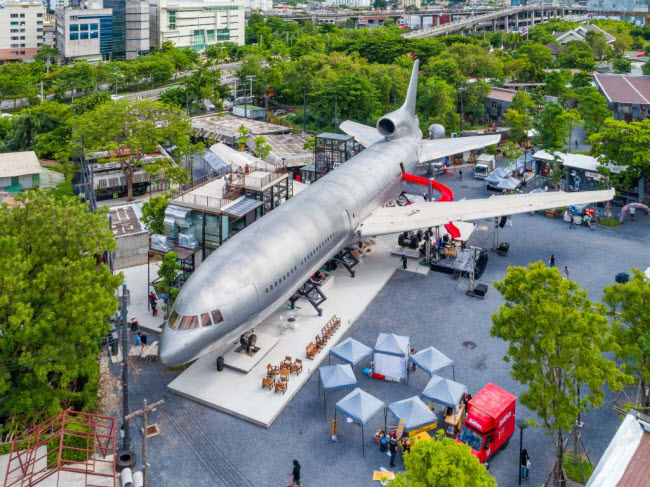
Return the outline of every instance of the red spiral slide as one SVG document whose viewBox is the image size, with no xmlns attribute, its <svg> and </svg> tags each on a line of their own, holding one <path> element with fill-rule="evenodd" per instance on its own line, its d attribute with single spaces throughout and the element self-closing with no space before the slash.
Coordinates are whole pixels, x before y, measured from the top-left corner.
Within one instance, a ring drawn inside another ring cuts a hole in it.
<svg viewBox="0 0 650 487">
<path fill-rule="evenodd" d="M 453 191 L 448 187 L 435 180 L 432 180 L 432 185 L 435 190 L 441 194 L 441 197 L 436 201 L 441 202 L 453 201 L 454 197 Z M 427 178 L 407 173 L 402 174 L 404 181 L 420 185 L 428 188 L 429 180 Z"/>
</svg>

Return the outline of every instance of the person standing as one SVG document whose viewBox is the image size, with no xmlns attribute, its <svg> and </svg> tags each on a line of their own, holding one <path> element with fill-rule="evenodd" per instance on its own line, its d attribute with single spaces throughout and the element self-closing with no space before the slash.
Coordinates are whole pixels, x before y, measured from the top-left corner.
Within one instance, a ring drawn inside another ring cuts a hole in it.
<svg viewBox="0 0 650 487">
<path fill-rule="evenodd" d="M 397 447 L 398 443 L 395 434 L 395 432 L 391 432 L 391 437 L 388 444 L 390 455 L 390 462 L 389 464 L 390 468 L 395 468 L 395 460 L 397 452 Z"/>
<path fill-rule="evenodd" d="M 635 212 L 636 208 L 633 206 L 631 206 L 630 209 L 630 219 L 631 221 L 635 221 Z"/>
<path fill-rule="evenodd" d="M 530 462 L 530 458 L 526 449 L 523 449 L 521 453 L 520 462 L 521 474 L 521 478 L 527 480 L 529 479 L 530 468 L 531 464 Z"/>
<path fill-rule="evenodd" d="M 555 258 L 554 254 L 552 254 L 549 260 L 549 267 L 553 268 L 554 266 L 555 268 Z"/>
<path fill-rule="evenodd" d="M 564 269 L 565 278 L 568 280 L 570 279 L 570 275 L 569 271 L 568 266 L 565 266 Z"/>
<path fill-rule="evenodd" d="M 462 169 L 459 169 L 459 180 L 461 180 L 462 182 L 463 174 Z"/>
<path fill-rule="evenodd" d="M 292 477 L 292 482 L 286 485 L 289 487 L 302 487 L 301 478 L 301 466 L 297 460 L 293 460 L 293 467 L 292 472 L 288 473 L 288 476 Z"/>
<path fill-rule="evenodd" d="M 407 256 L 405 252 L 402 255 L 401 259 L 402 261 L 402 267 L 403 269 L 407 269 Z"/>
<path fill-rule="evenodd" d="M 575 217 L 573 215 L 569 215 L 570 219 L 570 224 L 569 228 L 571 229 L 575 229 L 577 228 L 575 224 Z"/>
<path fill-rule="evenodd" d="M 577 150 L 579 143 L 579 141 L 576 137 L 575 142 L 575 147 Z"/>
</svg>

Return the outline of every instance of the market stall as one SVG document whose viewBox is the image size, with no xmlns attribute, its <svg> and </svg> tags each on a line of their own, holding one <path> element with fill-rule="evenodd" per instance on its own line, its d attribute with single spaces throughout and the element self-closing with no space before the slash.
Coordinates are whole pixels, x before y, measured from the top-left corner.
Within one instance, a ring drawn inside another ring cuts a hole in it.
<svg viewBox="0 0 650 487">
<path fill-rule="evenodd" d="M 450 436 L 455 436 L 458 432 L 463 422 L 465 414 L 465 405 L 461 402 L 467 390 L 466 386 L 451 380 L 443 378 L 434 374 L 422 393 L 422 397 L 442 405 L 446 406 L 444 413 L 445 432 Z"/>
<path fill-rule="evenodd" d="M 430 375 L 432 375 L 444 368 L 452 366 L 452 375 L 455 380 L 455 372 L 454 361 L 438 350 L 433 347 L 429 347 L 410 356 L 410 361 L 412 362 Z"/>
<path fill-rule="evenodd" d="M 509 177 L 501 180 L 494 188 L 507 191 L 513 191 L 521 185 L 521 181 L 513 177 Z"/>
<path fill-rule="evenodd" d="M 410 347 L 410 341 L 409 337 L 396 335 L 392 333 L 388 334 L 384 333 L 380 333 L 374 348 L 373 356 L 372 377 L 387 380 L 391 380 L 397 382 L 407 379 L 407 373 L 408 369 L 407 365 Z"/>
<path fill-rule="evenodd" d="M 355 365 L 363 359 L 372 355 L 373 349 L 352 338 L 348 338 L 330 350 L 330 357 L 333 356 L 351 365 Z"/>
<path fill-rule="evenodd" d="M 331 391 L 358 386 L 357 385 L 357 381 L 353 371 L 351 365 L 347 364 L 340 364 L 332 366 L 319 366 L 320 380 L 323 390 L 323 395 L 325 407 L 325 416 L 327 417 L 326 411 L 327 413 L 326 392 Z"/>
<path fill-rule="evenodd" d="M 364 428 L 365 424 L 385 408 L 385 403 L 362 390 L 357 388 L 335 404 L 335 422 L 338 411 L 361 426 L 362 438 L 362 448 L 363 454 L 365 457 L 365 443 Z"/>
<path fill-rule="evenodd" d="M 409 436 L 412 436 L 423 431 L 426 431 L 437 428 L 437 417 L 419 397 L 415 396 L 408 399 L 389 404 L 386 409 L 393 415 L 395 419 L 404 421 L 404 431 L 409 433 Z"/>
</svg>

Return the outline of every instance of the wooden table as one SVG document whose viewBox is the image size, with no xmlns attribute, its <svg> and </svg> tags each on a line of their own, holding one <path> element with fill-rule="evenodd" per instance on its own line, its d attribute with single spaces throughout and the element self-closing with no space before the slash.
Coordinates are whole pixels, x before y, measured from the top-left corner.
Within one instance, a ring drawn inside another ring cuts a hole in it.
<svg viewBox="0 0 650 487">
<path fill-rule="evenodd" d="M 445 416 L 444 422 L 445 424 L 445 433 L 451 436 L 455 436 L 460 428 L 460 426 L 464 419 L 465 410 L 465 406 L 466 405 L 462 404 L 456 409 L 456 413 L 451 415 Z"/>
</svg>

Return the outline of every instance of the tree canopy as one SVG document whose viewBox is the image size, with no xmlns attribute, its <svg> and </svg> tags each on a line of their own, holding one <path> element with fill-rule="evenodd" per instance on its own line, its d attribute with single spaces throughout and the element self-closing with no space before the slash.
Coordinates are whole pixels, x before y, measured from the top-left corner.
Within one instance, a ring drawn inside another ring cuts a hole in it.
<svg viewBox="0 0 650 487">
<path fill-rule="evenodd" d="M 32 191 L 16 197 L 20 204 L 10 209 L 6 204 L 0 205 L 0 417 L 7 428 L 19 431 L 68 407 L 80 410 L 92 410 L 97 400 L 100 339 L 109 330 L 107 318 L 117 310 L 116 290 L 122 280 L 121 275 L 112 275 L 108 266 L 98 263 L 99 256 L 116 249 L 116 245 L 105 214 L 88 212 L 88 206 L 75 197 L 56 198 L 45 191 Z"/>
</svg>

